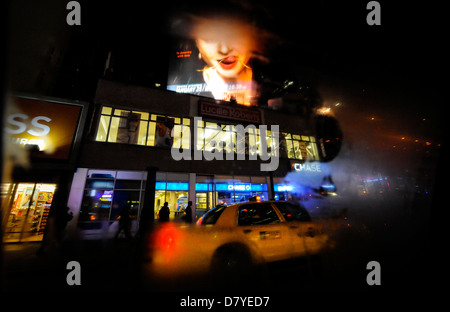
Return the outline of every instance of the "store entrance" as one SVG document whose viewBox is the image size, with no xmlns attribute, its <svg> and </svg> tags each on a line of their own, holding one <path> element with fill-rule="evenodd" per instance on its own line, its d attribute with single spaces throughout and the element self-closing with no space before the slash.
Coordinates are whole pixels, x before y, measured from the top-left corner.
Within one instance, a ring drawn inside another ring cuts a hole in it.
<svg viewBox="0 0 450 312">
<path fill-rule="evenodd" d="M 184 211 L 188 203 L 188 194 L 189 184 L 186 182 L 169 182 L 157 181 L 155 185 L 155 205 L 154 210 L 155 216 L 155 220 L 159 219 L 159 211 L 166 201 L 170 210 L 169 220 L 179 220 L 184 215 Z"/>
<path fill-rule="evenodd" d="M 214 188 L 214 176 L 210 175 L 201 175 L 197 174 L 196 178 L 195 193 L 195 207 L 196 215 L 197 219 L 203 216 L 206 212 L 215 207 L 216 203 Z"/>
<path fill-rule="evenodd" d="M 8 217 L 4 235 L 4 243 L 17 242 L 42 241 L 44 232 L 47 226 L 48 216 L 56 187 L 56 184 L 34 183 L 19 183 L 15 185 L 13 201 Z"/>
<path fill-rule="evenodd" d="M 196 212 L 197 216 L 201 216 L 208 211 L 214 207 L 213 195 L 213 191 L 205 192 L 198 192 L 197 190 L 196 195 Z"/>
</svg>

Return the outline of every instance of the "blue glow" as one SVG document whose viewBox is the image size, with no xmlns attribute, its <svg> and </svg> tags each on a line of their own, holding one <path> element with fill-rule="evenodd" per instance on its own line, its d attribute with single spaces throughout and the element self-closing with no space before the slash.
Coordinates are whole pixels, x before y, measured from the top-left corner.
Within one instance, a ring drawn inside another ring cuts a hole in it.
<svg viewBox="0 0 450 312">
<path fill-rule="evenodd" d="M 187 191 L 189 190 L 189 183 L 187 182 L 167 182 L 167 190 Z"/>
<path fill-rule="evenodd" d="M 212 184 L 206 183 L 196 183 L 195 189 L 197 190 L 195 191 L 212 191 L 213 189 Z"/>
<path fill-rule="evenodd" d="M 252 191 L 254 192 L 258 192 L 267 191 L 267 184 L 253 184 L 247 183 L 235 184 L 217 183 L 216 186 L 216 191 L 223 191 L 248 192 Z"/>
<path fill-rule="evenodd" d="M 189 189 L 189 183 L 187 182 L 160 182 L 160 181 L 155 183 L 155 190 L 165 190 L 184 191 L 188 191 Z"/>
<path fill-rule="evenodd" d="M 166 183 L 164 182 L 156 182 L 155 185 L 155 190 L 165 190 Z"/>
<path fill-rule="evenodd" d="M 290 192 L 294 190 L 295 188 L 295 186 L 279 184 L 274 184 L 274 188 L 275 192 Z"/>
<path fill-rule="evenodd" d="M 217 183 L 216 186 L 216 191 L 229 191 L 228 186 L 231 185 L 232 187 L 232 184 Z"/>
</svg>

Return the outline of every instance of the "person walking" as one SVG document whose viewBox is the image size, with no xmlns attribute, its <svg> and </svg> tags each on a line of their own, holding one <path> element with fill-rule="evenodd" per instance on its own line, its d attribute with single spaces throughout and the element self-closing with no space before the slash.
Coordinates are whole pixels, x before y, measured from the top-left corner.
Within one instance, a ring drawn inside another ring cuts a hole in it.
<svg viewBox="0 0 450 312">
<path fill-rule="evenodd" d="M 120 214 L 119 223 L 119 227 L 118 231 L 115 236 L 115 239 L 117 239 L 119 235 L 122 231 L 124 232 L 125 236 L 128 240 L 132 238 L 131 233 L 131 219 L 130 215 L 131 205 L 130 203 L 127 203 L 122 210 Z"/>
<path fill-rule="evenodd" d="M 184 214 L 183 218 L 186 223 L 192 223 L 192 201 L 189 201 L 187 207 L 185 209 L 185 216 Z"/>
<path fill-rule="evenodd" d="M 168 206 L 168 202 L 165 202 L 163 206 L 161 208 L 159 212 L 159 218 L 160 222 L 169 222 L 170 210 Z"/>
</svg>

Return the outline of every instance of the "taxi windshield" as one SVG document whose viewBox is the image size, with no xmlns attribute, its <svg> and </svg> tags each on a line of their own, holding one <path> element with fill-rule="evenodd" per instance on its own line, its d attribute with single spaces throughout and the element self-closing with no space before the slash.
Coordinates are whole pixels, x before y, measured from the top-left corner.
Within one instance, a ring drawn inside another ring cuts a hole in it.
<svg viewBox="0 0 450 312">
<path fill-rule="evenodd" d="M 201 225 L 214 225 L 217 221 L 220 216 L 224 210 L 225 210 L 226 206 L 218 206 L 209 211 L 202 217 Z"/>
</svg>

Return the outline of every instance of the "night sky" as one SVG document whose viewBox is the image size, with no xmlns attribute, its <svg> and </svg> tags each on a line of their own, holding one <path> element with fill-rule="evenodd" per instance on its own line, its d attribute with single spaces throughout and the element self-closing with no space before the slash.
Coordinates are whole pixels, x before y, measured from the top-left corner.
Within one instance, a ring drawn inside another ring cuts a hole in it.
<svg viewBox="0 0 450 312">
<path fill-rule="evenodd" d="M 355 92 L 359 96 L 363 89 L 368 108 L 360 108 L 370 114 L 380 115 L 387 107 L 404 116 L 406 110 L 414 115 L 427 116 L 439 113 L 442 98 L 443 84 L 439 75 L 444 58 L 443 37 L 443 24 L 437 5 L 413 5 L 406 1 L 396 1 L 396 5 L 381 1 L 381 26 L 370 26 L 366 24 L 367 1 L 317 1 L 294 3 L 290 1 L 243 2 L 253 14 L 257 25 L 272 33 L 277 40 L 272 41 L 268 50 L 269 65 L 262 69 L 264 75 L 276 81 L 297 77 L 318 83 L 338 97 L 346 97 Z M 118 57 L 122 57 L 122 65 L 136 76 L 153 76 L 165 83 L 168 65 L 170 18 L 181 12 L 197 12 L 221 10 L 227 2 L 217 5 L 202 1 L 178 1 L 159 4 L 155 7 L 144 7 L 136 2 L 99 5 L 97 0 L 96 5 L 82 2 L 86 23 L 87 34 L 95 43 L 117 51 Z"/>
<path fill-rule="evenodd" d="M 97 79 L 101 78 L 108 52 L 112 51 L 117 75 L 121 81 L 153 87 L 156 82 L 165 87 L 169 67 L 171 23 L 174 17 L 186 13 L 195 14 L 228 12 L 231 8 L 242 7 L 244 14 L 257 26 L 272 35 L 266 46 L 267 63 L 255 68 L 256 75 L 276 86 L 287 80 L 297 80 L 318 90 L 324 105 L 331 107 L 335 115 L 345 127 L 344 131 L 360 135 L 370 130 L 378 139 L 371 143 L 378 147 L 393 146 L 397 137 L 441 144 L 445 122 L 442 112 L 444 102 L 442 73 L 444 65 L 444 20 L 441 8 L 429 2 L 419 5 L 397 0 L 395 5 L 387 1 L 381 1 L 381 26 L 369 26 L 366 22 L 368 1 L 264 1 L 224 1 L 219 4 L 211 1 L 166 1 L 144 5 L 140 1 L 115 2 L 99 0 L 95 1 L 79 1 L 82 9 L 82 26 L 60 25 L 70 29 L 70 45 L 62 67 L 65 76 L 60 78 L 61 90 L 58 96 L 65 96 L 64 84 L 72 83 L 77 75 L 81 75 L 78 83 L 91 85 L 90 91 L 83 94 L 85 100 L 92 98 Z M 57 2 L 48 0 L 41 5 L 53 7 L 42 9 L 49 14 L 59 13 L 63 18 L 67 11 L 62 0 L 60 7 L 54 7 Z M 40 29 L 46 30 L 46 17 L 42 14 L 32 20 L 39 22 L 29 26 L 37 33 Z M 80 92 L 67 92 L 67 97 L 78 96 Z M 20 23 L 26 25 L 29 19 L 22 17 Z M 383 137 L 392 141 L 387 144 Z"/>
</svg>

